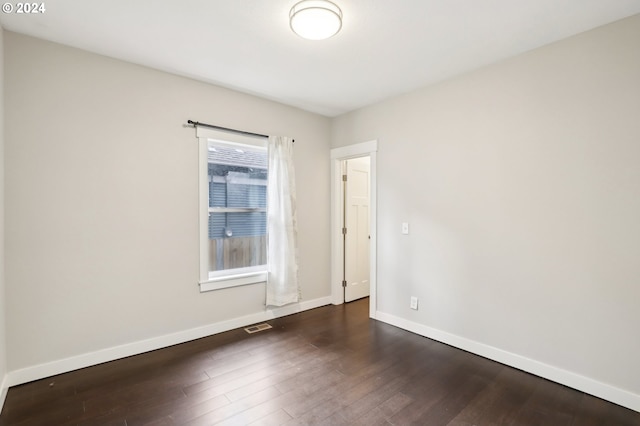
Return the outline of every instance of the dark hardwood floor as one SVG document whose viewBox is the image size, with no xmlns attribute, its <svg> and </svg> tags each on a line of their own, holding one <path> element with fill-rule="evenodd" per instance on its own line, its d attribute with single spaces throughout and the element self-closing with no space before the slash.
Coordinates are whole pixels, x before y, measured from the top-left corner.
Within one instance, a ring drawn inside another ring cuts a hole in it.
<svg viewBox="0 0 640 426">
<path fill-rule="evenodd" d="M 272 329 L 249 335 L 243 330 L 236 330 L 14 387 L 9 390 L 0 421 L 0 425 L 207 425 L 216 424 L 239 425 L 249 424 L 398 425 L 640 425 L 640 414 L 583 393 L 368 318 L 368 299 L 340 306 L 329 306 L 270 321 Z"/>
</svg>

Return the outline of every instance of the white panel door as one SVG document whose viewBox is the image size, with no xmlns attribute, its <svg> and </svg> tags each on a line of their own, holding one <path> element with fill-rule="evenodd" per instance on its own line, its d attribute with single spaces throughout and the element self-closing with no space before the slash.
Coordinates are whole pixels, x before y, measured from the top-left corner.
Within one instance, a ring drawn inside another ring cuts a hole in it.
<svg viewBox="0 0 640 426">
<path fill-rule="evenodd" d="M 347 284 L 345 290 L 345 301 L 347 302 L 369 296 L 370 288 L 369 276 L 370 234 L 369 224 L 370 182 L 370 161 L 369 157 L 346 160 L 346 171 L 347 177 L 345 199 L 345 224 L 346 228 L 345 249 L 345 280 Z"/>
</svg>

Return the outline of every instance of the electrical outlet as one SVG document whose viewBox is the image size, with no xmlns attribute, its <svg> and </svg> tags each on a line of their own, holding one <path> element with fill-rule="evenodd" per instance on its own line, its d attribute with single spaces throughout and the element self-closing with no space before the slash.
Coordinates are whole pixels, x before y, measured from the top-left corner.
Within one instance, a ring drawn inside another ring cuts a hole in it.
<svg viewBox="0 0 640 426">
<path fill-rule="evenodd" d="M 410 308 L 416 310 L 418 310 L 418 298 L 414 296 L 412 296 L 410 300 Z"/>
<path fill-rule="evenodd" d="M 402 223 L 402 228 L 401 226 L 402 232 L 402 234 L 407 235 L 409 234 L 409 224 L 405 222 L 406 223 Z"/>
</svg>

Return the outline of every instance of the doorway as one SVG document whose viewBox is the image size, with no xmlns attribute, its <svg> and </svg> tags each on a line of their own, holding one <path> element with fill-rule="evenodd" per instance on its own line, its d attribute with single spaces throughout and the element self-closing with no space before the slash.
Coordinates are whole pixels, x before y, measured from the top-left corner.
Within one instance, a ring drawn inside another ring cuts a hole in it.
<svg viewBox="0 0 640 426">
<path fill-rule="evenodd" d="M 369 296 L 370 292 L 369 249 L 370 242 L 369 221 L 370 197 L 370 160 L 369 156 L 348 159 L 342 162 L 343 180 L 343 269 L 344 302 L 349 302 Z"/>
<path fill-rule="evenodd" d="M 331 174 L 332 178 L 331 195 L 331 252 L 332 272 L 331 297 L 334 305 L 369 296 L 369 316 L 375 319 L 376 307 L 376 165 L 377 141 L 374 140 L 331 150 Z M 345 187 L 343 177 L 345 171 L 351 175 L 355 188 Z M 346 236 L 343 229 L 346 222 Z M 353 240 L 344 238 L 353 236 Z"/>
</svg>

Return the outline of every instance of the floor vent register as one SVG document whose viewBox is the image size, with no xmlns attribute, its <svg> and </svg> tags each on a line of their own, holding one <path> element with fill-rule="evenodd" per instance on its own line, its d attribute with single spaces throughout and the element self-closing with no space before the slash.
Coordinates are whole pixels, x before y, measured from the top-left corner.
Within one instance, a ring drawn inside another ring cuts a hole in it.
<svg viewBox="0 0 640 426">
<path fill-rule="evenodd" d="M 254 326 L 247 327 L 244 329 L 247 333 L 251 334 L 262 331 L 273 328 L 272 327 L 272 326 L 266 323 L 261 323 L 263 324 L 252 325 Z"/>
</svg>

